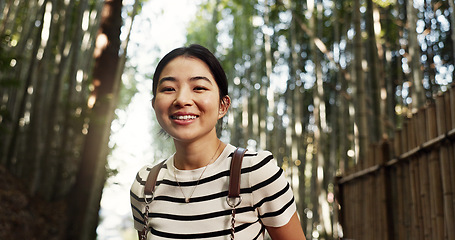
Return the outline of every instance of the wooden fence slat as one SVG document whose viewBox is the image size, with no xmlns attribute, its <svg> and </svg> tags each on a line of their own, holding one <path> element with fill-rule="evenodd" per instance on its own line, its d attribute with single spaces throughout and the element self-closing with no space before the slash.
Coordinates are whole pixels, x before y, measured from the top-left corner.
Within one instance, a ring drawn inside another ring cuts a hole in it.
<svg viewBox="0 0 455 240">
<path fill-rule="evenodd" d="M 386 171 L 387 187 L 386 189 L 389 194 L 389 199 L 387 202 L 388 216 L 389 216 L 388 220 L 388 224 L 389 230 L 388 234 L 390 237 L 390 239 L 399 239 L 399 214 L 400 216 L 399 207 L 399 199 L 398 193 L 399 189 L 398 172 L 397 164 L 392 167 L 388 168 L 389 171 Z M 385 171 L 386 167 L 384 170 Z"/>
<path fill-rule="evenodd" d="M 450 88 L 448 92 L 450 93 L 450 106 L 449 111 L 451 114 L 451 121 L 450 129 L 455 129 L 455 96 L 455 85 L 451 88 Z"/>
<path fill-rule="evenodd" d="M 432 215 L 431 218 L 434 226 L 433 239 L 443 239 L 444 233 L 444 212 L 442 190 L 442 180 L 440 176 L 440 169 L 439 154 L 437 151 L 433 151 L 428 154 L 429 158 L 429 170 L 432 177 L 430 177 L 430 182 L 431 188 L 430 188 L 431 210 Z"/>
<path fill-rule="evenodd" d="M 455 223 L 455 180 L 454 181 L 455 175 L 455 141 L 453 141 L 452 144 L 448 144 L 447 146 L 449 162 L 450 170 L 451 181 L 452 187 L 452 202 L 451 204 L 453 209 L 452 214 L 452 220 L 453 218 Z M 452 233 L 455 235 L 455 233 L 453 233 L 453 231 L 455 231 L 453 227 L 452 226 Z"/>
<path fill-rule="evenodd" d="M 374 216 L 374 204 L 373 189 L 375 188 L 374 184 L 374 180 L 372 175 L 367 175 L 364 180 L 365 184 L 365 188 L 363 189 L 365 194 L 365 200 L 364 209 L 365 209 L 364 213 L 366 217 L 363 221 L 365 225 L 364 230 L 364 237 L 366 237 L 367 232 L 373 240 L 375 240 L 377 236 L 371 236 L 377 234 L 376 225 L 375 227 L 374 221 L 376 217 L 368 217 L 370 216 Z M 367 155 L 369 159 L 367 167 L 370 167 L 374 165 L 375 159 L 374 145 L 370 145 Z"/>
<path fill-rule="evenodd" d="M 454 88 L 452 88 L 442 96 L 444 97 L 446 121 L 446 129 L 448 130 L 450 129 L 455 130 L 455 119 L 453 119 L 455 116 L 455 110 L 454 112 L 455 106 L 455 100 L 453 97 L 454 92 Z M 450 139 L 446 144 L 448 149 L 449 159 L 449 166 L 451 187 L 451 191 L 453 195 L 452 198 L 452 206 L 455 206 L 455 142 L 455 137 L 452 138 L 452 143 L 450 143 Z M 455 207 L 454 208 L 452 214 L 455 219 Z"/>
<path fill-rule="evenodd" d="M 429 197 L 429 183 L 428 162 L 428 158 L 424 155 L 420 155 L 418 160 L 419 164 L 420 186 L 420 198 L 422 215 L 423 235 L 423 239 L 431 239 L 432 226 L 431 219 L 431 209 Z"/>
<path fill-rule="evenodd" d="M 378 171 L 375 175 L 371 175 L 371 180 L 372 184 L 374 187 L 372 193 L 372 209 L 370 210 L 375 217 L 373 219 L 374 232 L 375 236 L 374 239 L 380 239 L 382 238 L 381 233 L 382 235 L 381 227 L 382 229 L 381 223 L 382 225 L 381 215 L 380 213 L 381 209 L 381 205 L 379 202 L 381 198 L 382 200 L 382 193 L 380 190 L 381 187 L 380 180 Z M 377 165 L 380 161 L 379 159 L 381 158 L 380 153 L 380 149 L 379 151 L 378 146 L 379 144 L 373 144 L 372 148 L 374 157 L 374 165 Z"/>
<path fill-rule="evenodd" d="M 431 206 L 429 198 L 429 182 L 428 159 L 426 154 L 419 153 L 417 157 L 417 161 L 419 162 L 420 190 L 420 198 L 422 219 L 421 221 L 423 233 L 423 239 L 431 239 L 432 226 L 431 219 Z M 419 112 L 415 114 L 414 118 L 415 124 L 414 132 L 416 133 L 417 146 L 421 145 L 427 141 L 426 131 L 421 131 L 421 129 L 425 129 L 426 123 L 425 113 L 427 108 L 422 108 Z"/>
<path fill-rule="evenodd" d="M 407 188 L 406 189 L 404 178 L 405 180 L 404 171 L 404 164 L 398 164 L 396 168 L 397 168 L 397 192 L 398 204 L 397 208 L 398 218 L 398 238 L 396 239 L 406 239 L 405 236 L 406 231 L 409 232 L 406 228 L 406 220 L 405 216 L 406 212 L 405 210 L 406 202 L 406 197 L 405 199 L 406 194 L 403 194 Z"/>
<path fill-rule="evenodd" d="M 452 227 L 455 226 L 453 199 L 452 185 L 450 181 L 451 177 L 449 154 L 447 146 L 443 144 L 440 149 L 440 156 L 441 172 L 443 191 L 444 201 L 445 231 L 447 235 L 447 240 L 455 240 L 455 228 Z M 447 132 L 446 123 L 446 119 L 445 104 L 444 99 L 442 95 L 438 95 L 435 102 L 436 110 L 436 119 L 437 125 L 438 135 L 444 134 Z"/>
<path fill-rule="evenodd" d="M 411 213 L 411 225 L 412 223 L 411 232 L 412 236 L 411 234 L 412 239 L 418 239 L 419 236 L 421 236 L 420 231 L 421 228 L 420 223 L 420 216 L 419 211 L 420 213 L 419 194 L 418 184 L 419 180 L 417 178 L 418 166 L 418 162 L 416 161 L 410 161 L 414 159 L 410 159 L 409 164 L 409 177 L 411 193 L 411 209 L 410 207 Z"/>
<path fill-rule="evenodd" d="M 442 145 L 440 152 L 441 169 L 442 177 L 442 181 L 444 201 L 444 211 L 445 231 L 447 234 L 447 240 L 455 240 L 455 228 L 452 226 L 455 226 L 455 221 L 453 213 L 454 209 L 453 208 L 453 194 L 451 191 L 450 175 L 450 170 L 448 167 L 449 163 L 448 149 Z"/>
<path fill-rule="evenodd" d="M 386 240 L 392 240 L 392 228 L 388 225 L 394 222 L 391 216 L 391 208 L 388 208 L 391 199 L 390 198 L 391 191 L 390 184 L 390 174 L 389 177 L 385 168 L 381 168 L 378 174 L 378 190 L 379 194 L 378 201 L 378 209 L 379 213 L 378 214 L 380 221 L 379 225 L 381 226 L 379 235 L 379 239 Z M 380 160 L 379 164 L 383 165 L 387 162 L 391 155 L 389 142 L 386 141 L 378 146 L 378 157 Z"/>
<path fill-rule="evenodd" d="M 410 203 L 411 203 L 410 207 L 411 217 L 411 239 L 417 239 L 420 234 L 420 217 L 419 190 L 418 167 L 418 162 L 414 161 L 415 157 L 413 157 L 406 159 L 409 163 L 409 176 L 408 174 L 411 193 Z M 406 137 L 407 138 L 403 139 L 405 148 L 404 151 L 407 152 L 412 149 L 414 149 L 416 145 L 415 142 L 414 126 L 414 122 L 412 118 L 407 119 L 407 123 L 404 129 Z"/>
</svg>

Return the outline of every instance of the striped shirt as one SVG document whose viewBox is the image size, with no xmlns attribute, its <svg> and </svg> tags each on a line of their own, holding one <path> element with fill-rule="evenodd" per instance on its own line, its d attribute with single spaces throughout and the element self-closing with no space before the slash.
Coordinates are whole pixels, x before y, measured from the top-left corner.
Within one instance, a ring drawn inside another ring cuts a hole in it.
<svg viewBox="0 0 455 240">
<path fill-rule="evenodd" d="M 152 239 L 207 239 L 214 240 L 229 239 L 231 223 L 231 209 L 225 200 L 228 192 L 230 163 L 235 147 L 228 144 L 216 161 L 208 166 L 198 184 L 198 180 L 204 168 L 192 170 L 179 170 L 174 167 L 173 156 L 166 160 L 158 175 L 154 199 L 150 204 L 148 227 Z M 285 178 L 282 169 L 278 167 L 276 162 L 271 153 L 267 151 L 257 152 L 248 151 L 243 158 L 241 177 L 241 191 L 242 203 L 236 208 L 235 223 L 235 239 L 264 239 L 265 226 L 278 227 L 285 225 L 296 211 L 296 207 L 293 194 L 289 184 Z M 144 194 L 144 187 L 147 176 L 152 167 L 146 165 L 138 173 L 130 191 L 131 203 L 135 229 L 141 231 L 144 226 L 143 215 L 145 211 Z M 190 202 L 186 203 L 182 190 L 188 197 L 194 189 Z M 180 183 L 181 189 L 174 176 L 174 170 Z"/>
</svg>

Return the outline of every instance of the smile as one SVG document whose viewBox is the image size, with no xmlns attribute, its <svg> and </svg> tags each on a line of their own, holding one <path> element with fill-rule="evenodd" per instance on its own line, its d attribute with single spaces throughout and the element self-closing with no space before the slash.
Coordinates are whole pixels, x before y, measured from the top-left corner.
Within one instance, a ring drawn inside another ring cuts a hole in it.
<svg viewBox="0 0 455 240">
<path fill-rule="evenodd" d="M 182 120 L 192 120 L 197 118 L 197 116 L 193 115 L 181 115 L 177 116 L 171 116 L 171 119 Z"/>
</svg>

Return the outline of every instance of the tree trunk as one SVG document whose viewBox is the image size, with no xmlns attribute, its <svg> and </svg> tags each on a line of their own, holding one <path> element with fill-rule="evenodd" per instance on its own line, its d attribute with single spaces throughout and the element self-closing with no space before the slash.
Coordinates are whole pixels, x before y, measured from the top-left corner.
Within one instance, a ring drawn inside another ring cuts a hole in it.
<svg viewBox="0 0 455 240">
<path fill-rule="evenodd" d="M 357 140 L 358 155 L 357 162 L 361 164 L 365 160 L 368 143 L 368 129 L 367 124 L 368 118 L 367 114 L 366 97 L 366 91 L 364 75 L 364 71 L 362 65 L 363 58 L 362 43 L 361 19 L 360 4 L 360 0 L 354 0 L 353 13 L 353 22 L 355 31 L 354 40 L 354 73 L 353 75 L 356 86 L 356 101 L 357 127 L 358 131 Z"/>
<path fill-rule="evenodd" d="M 18 145 L 18 139 L 20 132 L 21 125 L 20 121 L 26 111 L 26 107 L 28 96 L 28 91 L 32 84 L 34 73 L 36 69 L 37 59 L 37 54 L 40 47 L 41 39 L 41 33 L 43 28 L 43 24 L 40 24 L 35 33 L 34 40 L 33 48 L 30 59 L 31 59 L 25 80 L 24 84 L 21 87 L 21 91 L 18 105 L 13 120 L 12 130 L 11 137 L 9 140 L 7 149 L 6 158 L 1 162 L 10 168 L 16 161 L 16 153 Z M 44 23 L 45 7 L 48 0 L 45 0 L 40 7 L 39 15 L 41 18 L 41 23 Z"/>
<path fill-rule="evenodd" d="M 96 228 L 98 224 L 98 213 L 102 190 L 105 182 L 105 166 L 107 162 L 108 148 L 108 143 L 111 123 L 113 119 L 117 95 L 120 84 L 120 77 L 116 75 L 119 62 L 120 36 L 120 29 L 122 25 L 121 11 L 122 7 L 122 0 L 105 0 L 102 12 L 102 16 L 100 28 L 96 42 L 95 57 L 95 65 L 93 71 L 93 81 L 94 89 L 88 100 L 88 105 L 91 109 L 89 127 L 82 152 L 80 165 L 76 183 L 72 192 L 74 194 L 70 198 L 70 221 L 68 225 L 68 239 L 95 239 L 96 235 Z"/>
<path fill-rule="evenodd" d="M 372 0 L 367 0 L 367 8 L 365 16 L 366 18 L 366 31 L 368 36 L 367 45 L 368 70 L 368 74 L 371 85 L 371 90 L 370 105 L 372 110 L 372 114 L 369 122 L 371 122 L 369 132 L 369 142 L 378 142 L 382 135 L 383 131 L 381 119 L 382 119 L 383 114 L 381 111 L 381 100 L 380 93 L 381 91 L 380 86 L 382 86 L 380 75 L 382 64 L 380 64 L 378 50 L 376 40 L 375 28 L 374 11 L 374 4 Z"/>
<path fill-rule="evenodd" d="M 417 10 L 414 8 L 412 0 L 407 0 L 406 3 L 407 14 L 408 38 L 408 60 L 410 67 L 411 72 L 409 77 L 410 77 L 412 84 L 411 90 L 412 102 L 411 106 L 413 112 L 422 107 L 425 102 L 425 97 L 423 85 L 423 75 L 421 67 L 420 56 L 421 56 L 420 47 L 417 38 L 416 26 L 417 18 Z"/>
</svg>

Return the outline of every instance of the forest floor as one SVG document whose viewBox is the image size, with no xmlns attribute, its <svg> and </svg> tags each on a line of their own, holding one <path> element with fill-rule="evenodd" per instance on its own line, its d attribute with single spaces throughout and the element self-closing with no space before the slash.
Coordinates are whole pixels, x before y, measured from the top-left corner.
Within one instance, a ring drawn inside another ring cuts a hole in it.
<svg viewBox="0 0 455 240">
<path fill-rule="evenodd" d="M 30 197 L 23 181 L 9 173 L 4 167 L 0 165 L 0 239 L 5 240 L 27 239 L 30 240 L 54 240 L 63 239 L 66 223 L 66 207 L 64 202 L 48 202 L 43 200 L 38 197 Z"/>
</svg>

